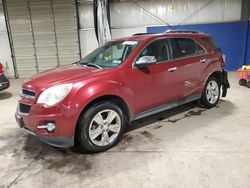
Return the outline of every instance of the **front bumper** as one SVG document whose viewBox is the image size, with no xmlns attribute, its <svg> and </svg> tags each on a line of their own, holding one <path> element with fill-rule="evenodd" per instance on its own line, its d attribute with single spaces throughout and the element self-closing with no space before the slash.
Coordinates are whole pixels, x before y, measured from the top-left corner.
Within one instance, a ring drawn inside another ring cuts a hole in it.
<svg viewBox="0 0 250 188">
<path fill-rule="evenodd" d="M 30 134 L 37 137 L 42 141 L 52 146 L 64 148 L 66 148 L 74 146 L 74 136 L 60 136 L 46 135 L 48 136 L 42 135 L 36 132 L 24 124 L 23 117 L 17 114 L 15 114 L 16 122 L 18 123 L 19 127 L 24 129 L 25 130 Z"/>
<path fill-rule="evenodd" d="M 32 97 L 24 95 L 22 90 L 19 100 L 15 117 L 17 122 L 20 127 L 24 129 L 31 134 L 37 137 L 41 140 L 53 146 L 60 147 L 69 147 L 74 146 L 74 140 L 75 130 L 78 119 L 81 112 L 76 108 L 69 106 L 65 103 L 61 103 L 52 107 L 47 107 L 41 104 L 36 103 L 38 96 Z M 45 125 L 52 124 L 54 125 L 54 129 L 52 130 L 47 129 Z"/>
<path fill-rule="evenodd" d="M 4 90 L 8 88 L 9 88 L 10 84 L 9 80 L 6 78 L 4 74 L 1 74 L 0 77 L 0 91 Z"/>
<path fill-rule="evenodd" d="M 222 76 L 222 97 L 226 97 L 227 93 L 227 89 L 231 87 L 230 86 L 228 79 L 228 73 L 224 70 L 223 69 Z"/>
</svg>

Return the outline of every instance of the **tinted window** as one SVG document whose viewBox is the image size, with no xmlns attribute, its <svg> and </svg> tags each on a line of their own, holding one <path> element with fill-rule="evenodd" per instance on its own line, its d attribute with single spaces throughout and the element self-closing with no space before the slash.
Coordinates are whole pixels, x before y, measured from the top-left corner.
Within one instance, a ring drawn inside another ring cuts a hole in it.
<svg viewBox="0 0 250 188">
<path fill-rule="evenodd" d="M 219 47 L 215 41 L 210 37 L 204 37 L 206 38 L 202 38 L 206 43 L 213 47 L 217 49 L 219 49 Z"/>
<path fill-rule="evenodd" d="M 174 59 L 189 56 L 196 55 L 200 55 L 205 53 L 205 50 L 197 43 L 194 40 L 186 38 L 171 38 L 170 40 L 172 48 L 173 53 L 173 57 Z"/>
<path fill-rule="evenodd" d="M 204 54 L 205 52 L 204 48 L 202 47 L 197 43 L 196 44 L 196 49 L 197 47 L 196 53 L 200 55 Z"/>
<path fill-rule="evenodd" d="M 167 44 L 166 40 L 159 40 L 155 41 L 150 44 L 142 51 L 137 60 L 139 60 L 140 57 L 147 56 L 155 56 L 155 57 L 157 61 L 158 62 L 165 61 L 169 60 L 169 54 L 167 48 Z"/>
</svg>

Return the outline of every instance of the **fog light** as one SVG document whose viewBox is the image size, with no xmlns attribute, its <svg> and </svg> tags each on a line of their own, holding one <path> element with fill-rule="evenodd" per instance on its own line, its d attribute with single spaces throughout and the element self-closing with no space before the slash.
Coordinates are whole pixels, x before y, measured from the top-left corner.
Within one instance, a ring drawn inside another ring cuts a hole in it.
<svg viewBox="0 0 250 188">
<path fill-rule="evenodd" d="M 57 125 L 53 122 L 47 122 L 45 125 L 37 126 L 38 129 L 45 129 L 49 132 L 53 132 L 55 130 L 56 126 Z"/>
<path fill-rule="evenodd" d="M 54 131 L 56 126 L 55 123 L 49 123 L 46 125 L 46 129 L 50 132 Z"/>
</svg>

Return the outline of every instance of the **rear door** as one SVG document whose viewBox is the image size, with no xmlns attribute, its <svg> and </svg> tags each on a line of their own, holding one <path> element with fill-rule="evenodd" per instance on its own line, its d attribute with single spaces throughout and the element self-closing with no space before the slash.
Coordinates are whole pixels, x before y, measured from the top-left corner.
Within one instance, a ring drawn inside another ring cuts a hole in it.
<svg viewBox="0 0 250 188">
<path fill-rule="evenodd" d="M 178 66 L 179 72 L 179 79 L 181 88 L 182 96 L 185 97 L 195 94 L 200 90 L 200 77 L 202 72 L 205 68 L 207 60 L 206 51 L 203 47 L 194 40 L 190 38 L 173 38 L 169 39 L 171 43 L 173 54 L 173 58 L 177 63 L 178 61 L 179 68 Z"/>
<path fill-rule="evenodd" d="M 137 58 L 136 61 L 141 57 L 146 56 L 155 56 L 157 61 L 155 64 L 151 64 L 145 67 L 141 68 L 134 66 L 132 72 L 133 72 L 134 88 L 136 96 L 136 113 L 140 112 L 177 100 L 179 96 L 180 92 L 180 87 L 178 79 L 179 74 L 178 67 L 178 63 L 170 60 L 171 56 L 169 44 L 167 39 L 159 39 L 154 41 L 144 48 Z"/>
</svg>

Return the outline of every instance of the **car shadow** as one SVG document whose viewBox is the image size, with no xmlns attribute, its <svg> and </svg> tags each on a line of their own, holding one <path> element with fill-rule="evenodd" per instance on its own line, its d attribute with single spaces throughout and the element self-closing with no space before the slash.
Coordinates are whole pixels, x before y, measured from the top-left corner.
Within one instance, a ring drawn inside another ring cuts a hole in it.
<svg viewBox="0 0 250 188">
<path fill-rule="evenodd" d="M 177 122 L 195 116 L 207 115 L 211 113 L 221 113 L 226 116 L 230 115 L 234 110 L 234 105 L 229 101 L 220 100 L 220 101 L 217 107 L 210 109 L 201 108 L 192 103 L 187 104 L 146 118 L 133 122 L 129 127 L 126 133 L 121 140 L 119 144 L 107 152 L 97 154 L 89 153 L 77 147 L 75 147 L 64 149 L 52 147 L 40 141 L 35 137 L 25 133 L 20 130 L 16 131 L 17 135 L 23 134 L 23 136 L 19 136 L 17 139 L 12 140 L 9 144 L 7 139 L 8 135 L 6 135 L 6 148 L 1 148 L 1 150 L 7 150 L 11 153 L 13 158 L 32 160 L 37 164 L 42 164 L 43 169 L 59 171 L 60 173 L 79 174 L 86 174 L 90 175 L 97 169 L 102 157 L 112 156 L 112 152 L 123 152 L 129 147 L 140 142 L 143 144 L 146 139 L 153 139 L 149 136 L 153 135 L 153 129 L 147 129 L 147 133 L 143 127 L 153 127 L 159 129 L 163 128 L 163 126 L 157 126 L 156 122 L 164 122 L 165 132 L 169 132 L 171 127 L 168 125 L 173 125 Z M 187 134 L 195 129 L 203 128 L 205 126 L 209 126 L 213 120 L 197 125 L 191 125 L 186 126 L 181 124 L 176 125 L 181 127 L 176 130 L 180 136 Z M 139 137 L 144 139 L 144 141 L 140 139 L 136 139 L 133 137 Z M 170 135 L 168 139 L 173 139 Z"/>
<path fill-rule="evenodd" d="M 151 134 L 150 130 L 155 129 L 159 129 L 163 127 L 163 125 L 160 125 L 156 124 L 157 122 L 170 123 L 173 125 L 179 121 L 187 118 L 191 118 L 195 116 L 200 116 L 205 115 L 206 112 L 210 113 L 210 111 L 219 109 L 219 110 L 223 111 L 223 114 L 230 115 L 234 109 L 234 105 L 230 101 L 220 100 L 216 107 L 210 109 L 202 107 L 195 102 L 188 103 L 172 109 L 161 112 L 133 122 L 128 126 L 123 137 L 117 147 L 121 146 L 121 148 L 126 148 L 122 146 L 124 145 L 133 142 L 134 138 L 132 138 L 137 136 L 135 135 L 131 135 L 130 132 L 137 131 L 139 135 L 145 137 L 150 138 Z M 79 147 L 73 147 L 69 150 L 75 153 L 84 154 L 88 154 L 90 153 L 84 150 Z M 144 128 L 149 127 L 152 126 L 149 131 L 142 128 Z"/>
<path fill-rule="evenodd" d="M 188 103 L 162 112 L 133 122 L 128 127 L 126 132 L 129 132 L 149 125 L 155 123 L 159 121 L 162 121 L 170 123 L 175 123 L 181 120 L 186 118 L 190 118 L 193 116 L 199 116 L 204 115 L 205 112 L 210 110 L 222 108 L 227 114 L 230 114 L 233 109 L 233 105 L 230 101 L 226 101 L 221 99 L 218 103 L 216 107 L 210 109 L 202 107 L 195 102 Z M 171 117 L 179 115 L 182 114 L 181 116 L 176 118 Z"/>
<path fill-rule="evenodd" d="M 12 93 L 4 91 L 5 92 L 0 92 L 0 100 L 3 100 L 11 98 L 13 95 Z"/>
<path fill-rule="evenodd" d="M 190 110 L 194 109 L 197 106 L 195 102 L 192 103 L 189 103 L 178 107 L 161 112 L 154 115 L 149 116 L 133 122 L 129 125 L 126 131 L 127 132 L 128 132 L 141 128 L 165 119 L 168 119 L 169 122 L 175 123 L 184 118 L 178 119 L 170 120 L 167 118 L 169 118 L 178 114 L 180 114 L 186 112 L 187 112 L 187 115 L 184 116 L 186 117 L 190 116 L 195 112 Z M 197 113 L 197 115 L 201 115 L 203 111 L 208 110 L 204 108 L 205 109 L 199 109 Z"/>
<path fill-rule="evenodd" d="M 178 135 L 184 135 L 189 132 L 196 129 L 202 128 L 206 126 L 212 125 L 212 122 L 217 118 L 212 118 L 208 121 L 204 120 L 202 124 L 193 124 L 188 123 L 188 127 L 186 124 L 187 123 L 175 124 L 181 120 L 185 121 L 185 119 L 191 119 L 195 116 L 208 116 L 206 115 L 214 116 L 214 114 L 218 114 L 218 118 L 228 116 L 232 114 L 235 108 L 235 105 L 229 101 L 224 100 L 220 100 L 216 107 L 210 109 L 201 107 L 194 103 L 190 103 L 168 110 L 162 112 L 136 121 L 131 123 L 123 137 L 118 146 L 120 150 L 124 150 L 129 147 L 133 146 L 133 143 L 140 142 L 140 140 L 144 138 L 151 139 L 153 138 L 153 134 L 154 130 L 159 129 L 165 128 L 163 132 L 169 133 L 171 136 L 171 131 L 173 126 L 177 127 L 177 125 L 180 129 L 177 128 Z M 166 137 L 169 135 L 167 133 Z M 188 122 L 192 121 L 187 121 Z"/>
</svg>

